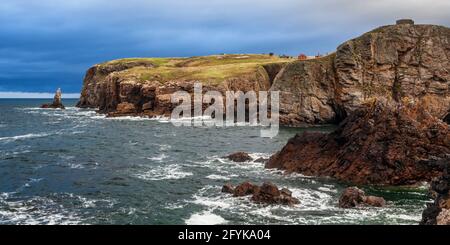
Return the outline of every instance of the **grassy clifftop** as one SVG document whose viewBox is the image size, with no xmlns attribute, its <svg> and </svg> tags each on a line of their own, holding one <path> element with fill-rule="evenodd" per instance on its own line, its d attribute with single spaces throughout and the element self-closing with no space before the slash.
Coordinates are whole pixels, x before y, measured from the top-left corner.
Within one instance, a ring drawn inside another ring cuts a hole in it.
<svg viewBox="0 0 450 245">
<path fill-rule="evenodd" d="M 184 58 L 131 58 L 115 60 L 100 64 L 99 66 L 126 66 L 132 63 L 136 64 L 127 69 L 120 71 L 124 76 L 131 75 L 142 81 L 151 80 L 156 80 L 163 82 L 174 80 L 199 80 L 211 83 L 219 83 L 228 78 L 239 77 L 257 73 L 262 66 L 272 63 L 281 63 L 290 62 L 296 59 L 281 58 L 277 56 L 248 54 L 241 55 L 235 54 L 233 55 L 218 55 Z"/>
</svg>

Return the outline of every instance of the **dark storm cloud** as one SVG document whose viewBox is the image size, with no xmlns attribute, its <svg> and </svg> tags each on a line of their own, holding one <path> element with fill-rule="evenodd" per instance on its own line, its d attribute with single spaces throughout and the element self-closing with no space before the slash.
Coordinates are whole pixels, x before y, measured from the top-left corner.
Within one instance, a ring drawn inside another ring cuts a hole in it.
<svg viewBox="0 0 450 245">
<path fill-rule="evenodd" d="M 93 64 L 112 59 L 128 57 L 157 56 L 190 56 L 223 53 L 265 53 L 270 52 L 291 54 L 324 52 L 333 51 L 338 44 L 346 40 L 378 26 L 393 23 L 397 18 L 410 17 L 421 23 L 429 23 L 449 25 L 450 2 L 446 0 L 438 1 L 370 1 L 348 0 L 334 1 L 330 0 L 320 1 L 284 0 L 271 1 L 263 0 L 190 0 L 130 0 L 126 1 L 96 0 L 70 0 L 66 1 L 52 0 L 1 0 L 0 6 L 0 88 L 4 91 L 27 91 L 50 92 L 59 87 L 68 92 L 78 92 L 81 86 L 81 81 L 85 70 Z"/>
</svg>

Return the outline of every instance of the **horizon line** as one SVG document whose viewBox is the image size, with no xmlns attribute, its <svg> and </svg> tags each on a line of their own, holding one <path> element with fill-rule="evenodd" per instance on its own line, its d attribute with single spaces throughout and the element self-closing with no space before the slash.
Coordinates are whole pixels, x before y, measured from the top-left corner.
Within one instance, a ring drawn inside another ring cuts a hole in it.
<svg viewBox="0 0 450 245">
<path fill-rule="evenodd" d="M 32 92 L 12 91 L 0 91 L 0 99 L 52 99 L 56 93 L 52 92 Z M 80 93 L 63 93 L 62 96 L 63 99 L 76 99 L 80 98 Z"/>
</svg>

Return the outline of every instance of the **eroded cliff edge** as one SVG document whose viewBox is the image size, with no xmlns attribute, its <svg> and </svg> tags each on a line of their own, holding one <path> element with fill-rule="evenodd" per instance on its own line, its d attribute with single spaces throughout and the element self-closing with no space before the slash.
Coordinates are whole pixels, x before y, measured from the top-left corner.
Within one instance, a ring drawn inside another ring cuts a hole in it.
<svg viewBox="0 0 450 245">
<path fill-rule="evenodd" d="M 417 103 L 438 118 L 448 120 L 450 109 L 449 82 L 450 29 L 442 26 L 428 25 L 398 24 L 378 28 L 359 37 L 348 41 L 339 46 L 335 53 L 320 58 L 304 61 L 278 58 L 267 55 L 223 55 L 187 58 L 168 58 L 126 59 L 113 61 L 97 65 L 89 69 L 85 77 L 80 101 L 77 106 L 99 108 L 101 112 L 119 115 L 138 114 L 153 116 L 158 115 L 168 115 L 174 107 L 170 102 L 170 93 L 179 90 L 191 92 L 195 81 L 203 82 L 205 91 L 214 89 L 219 91 L 236 90 L 248 91 L 271 90 L 280 91 L 280 121 L 282 125 L 297 126 L 313 124 L 338 123 L 366 102 L 376 98 L 383 98 L 399 102 L 407 100 Z"/>
</svg>

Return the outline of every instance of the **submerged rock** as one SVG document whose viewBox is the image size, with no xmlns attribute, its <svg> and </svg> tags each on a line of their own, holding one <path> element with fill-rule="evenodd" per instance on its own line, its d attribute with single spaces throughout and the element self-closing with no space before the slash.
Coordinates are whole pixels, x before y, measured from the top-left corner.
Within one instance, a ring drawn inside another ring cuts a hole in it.
<svg viewBox="0 0 450 245">
<path fill-rule="evenodd" d="M 292 197 L 292 192 L 285 188 L 279 190 L 277 186 L 270 182 L 265 182 L 262 186 L 258 186 L 253 184 L 249 182 L 244 182 L 233 189 L 232 185 L 228 183 L 223 186 L 222 192 L 227 193 L 233 194 L 233 196 L 238 197 L 252 195 L 251 200 L 256 203 L 269 204 L 294 205 L 300 203 L 298 199 Z"/>
<path fill-rule="evenodd" d="M 266 164 L 266 168 L 277 168 L 313 176 L 330 176 L 342 180 L 358 184 L 407 185 L 430 180 L 442 172 L 442 164 L 431 160 L 441 158 L 450 153 L 450 127 L 441 120 L 433 116 L 416 103 L 403 104 L 390 101 L 379 100 L 365 106 L 346 118 L 334 132 L 327 134 L 315 132 L 306 132 L 297 135 L 288 141 L 281 151 L 272 156 Z"/>
<path fill-rule="evenodd" d="M 381 207 L 385 206 L 386 202 L 383 197 L 370 196 L 366 196 L 364 191 L 356 187 L 347 187 L 341 195 L 339 199 L 339 207 L 342 208 L 352 208 L 362 206 L 364 205 L 377 207 Z"/>
<path fill-rule="evenodd" d="M 232 154 L 231 154 L 228 156 L 226 158 L 232 161 L 237 162 L 244 162 L 253 160 L 253 159 L 248 153 L 242 152 L 237 152 Z"/>
<path fill-rule="evenodd" d="M 45 104 L 41 105 L 41 108 L 61 109 L 65 109 L 65 107 L 62 103 L 62 93 L 60 88 L 58 88 L 55 93 L 54 99 L 52 103 L 50 104 Z"/>
</svg>

